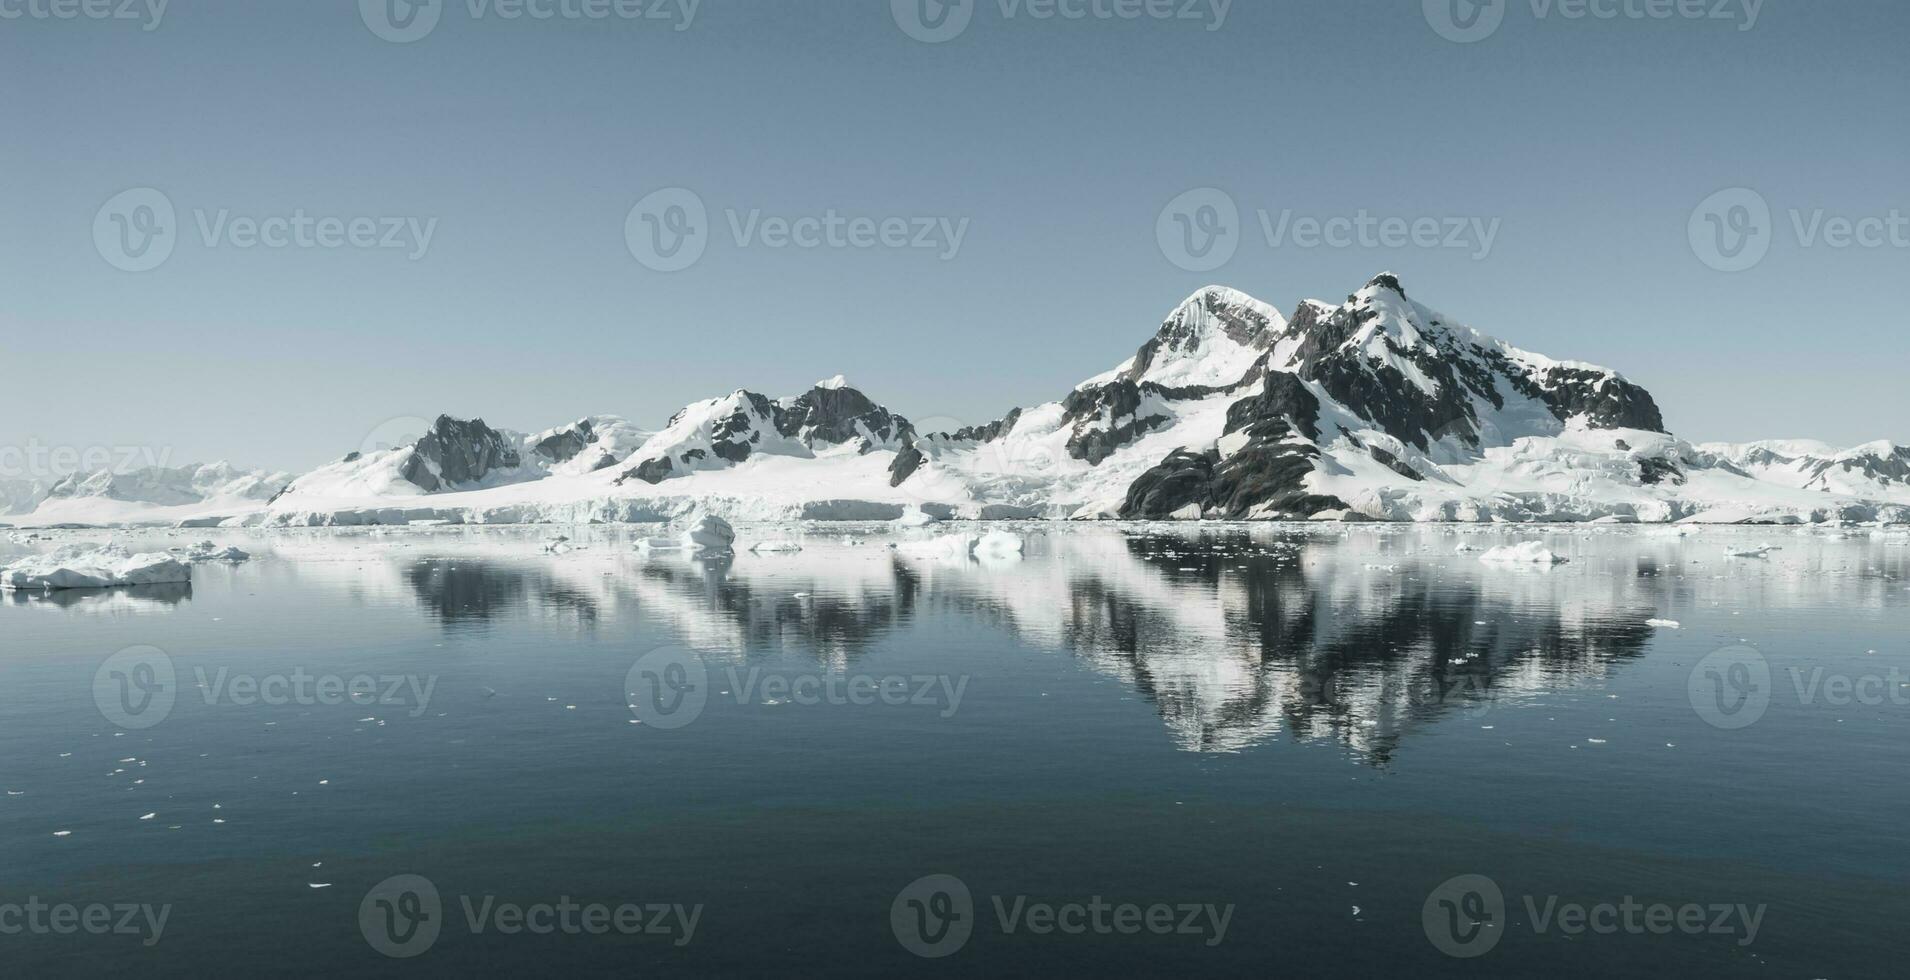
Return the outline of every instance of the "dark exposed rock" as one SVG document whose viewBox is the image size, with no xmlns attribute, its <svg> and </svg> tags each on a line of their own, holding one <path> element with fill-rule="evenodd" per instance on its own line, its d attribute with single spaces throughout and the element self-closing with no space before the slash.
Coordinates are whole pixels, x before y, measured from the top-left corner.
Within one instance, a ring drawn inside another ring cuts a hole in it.
<svg viewBox="0 0 1910 980">
<path fill-rule="evenodd" d="M 1683 485 L 1687 479 L 1674 460 L 1656 457 L 1644 457 L 1637 460 L 1640 467 L 1640 478 L 1642 483 L 1652 485 L 1668 482 L 1674 485 Z"/>
<path fill-rule="evenodd" d="M 562 463 L 573 459 L 595 440 L 596 434 L 593 425 L 587 418 L 544 438 L 531 448 L 534 453 L 554 463 Z"/>
<path fill-rule="evenodd" d="M 1216 449 L 1198 453 L 1178 448 L 1134 481 L 1119 512 L 1122 519 L 1163 519 L 1193 504 L 1203 512 L 1212 505 L 1213 471 L 1220 458 Z"/>
<path fill-rule="evenodd" d="M 1013 408 L 1004 417 L 982 426 L 961 428 L 949 434 L 949 438 L 958 441 L 990 442 L 1011 431 L 1021 416 L 1021 409 Z"/>
<path fill-rule="evenodd" d="M 891 488 L 899 486 L 912 476 L 925 461 L 924 456 L 911 439 L 896 455 L 889 468 Z"/>
<path fill-rule="evenodd" d="M 625 479 L 634 478 L 655 485 L 669 476 L 673 469 L 672 460 L 666 456 L 648 460 L 638 465 L 619 478 L 617 483 L 621 484 Z"/>
<path fill-rule="evenodd" d="M 775 407 L 776 429 L 786 437 L 798 438 L 812 447 L 818 444 L 839 445 L 860 441 L 862 453 L 893 443 L 911 430 L 907 420 L 878 405 L 854 388 L 817 386 L 785 405 Z"/>
<path fill-rule="evenodd" d="M 1403 462 L 1390 452 L 1378 447 L 1371 447 L 1367 450 L 1373 458 L 1401 476 L 1417 481 L 1421 481 L 1425 478 L 1417 471 Z"/>
<path fill-rule="evenodd" d="M 416 443 L 401 470 L 402 478 L 428 492 L 474 483 L 499 470 L 514 469 L 522 464 L 518 452 L 502 434 L 492 429 L 480 419 L 466 421 L 440 415 L 430 430 Z"/>
<path fill-rule="evenodd" d="M 1066 451 L 1074 458 L 1096 465 L 1120 448 L 1170 421 L 1166 416 L 1155 414 L 1142 417 L 1136 415 L 1142 403 L 1143 386 L 1123 379 L 1096 386 L 1072 390 L 1063 403 L 1063 421 L 1075 426 L 1066 444 Z M 1158 390 L 1158 386 L 1146 385 L 1147 388 Z"/>
<path fill-rule="evenodd" d="M 1260 393 L 1236 402 L 1229 407 L 1225 432 L 1232 433 L 1251 428 L 1256 422 L 1269 419 L 1287 419 L 1310 439 L 1318 440 L 1319 400 L 1293 375 L 1281 372 L 1270 372 L 1263 377 Z"/>
<path fill-rule="evenodd" d="M 1594 428 L 1629 428 L 1660 432 L 1666 431 L 1660 411 L 1651 395 L 1641 387 L 1608 373 L 1554 365 L 1539 378 L 1539 395 L 1562 420 L 1575 415 L 1585 416 Z"/>
</svg>

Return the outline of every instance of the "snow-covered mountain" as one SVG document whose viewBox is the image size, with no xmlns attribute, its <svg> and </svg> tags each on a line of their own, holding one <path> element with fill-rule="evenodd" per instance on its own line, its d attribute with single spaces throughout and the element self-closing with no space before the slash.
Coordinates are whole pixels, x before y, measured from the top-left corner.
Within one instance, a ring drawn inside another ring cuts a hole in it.
<svg viewBox="0 0 1910 980">
<path fill-rule="evenodd" d="M 916 509 L 937 517 L 1123 519 L 1726 522 L 1910 521 L 1910 449 L 1879 442 L 1843 452 L 1811 442 L 1694 446 L 1671 434 L 1651 394 L 1610 369 L 1532 354 L 1470 328 L 1410 297 L 1397 277 L 1382 273 L 1340 303 L 1306 300 L 1289 316 L 1235 289 L 1205 287 L 1177 306 L 1132 356 L 1045 405 L 1013 409 L 994 421 L 928 432 L 836 377 L 782 399 L 743 389 L 687 406 L 653 434 L 614 416 L 594 416 L 528 436 L 445 415 L 412 445 L 350 455 L 297 478 L 275 495 L 246 495 L 228 508 L 227 522 L 314 525 L 436 520 L 479 523 L 667 520 L 699 509 L 745 519 L 891 519 Z"/>
<path fill-rule="evenodd" d="M 126 470 L 109 469 L 69 475 L 44 490 L 16 523 L 59 524 L 102 524 L 144 522 L 196 522 L 209 514 L 221 517 L 237 512 L 260 512 L 273 495 L 293 479 L 293 474 L 241 468 L 222 461 L 178 467 L 148 467 Z"/>
</svg>

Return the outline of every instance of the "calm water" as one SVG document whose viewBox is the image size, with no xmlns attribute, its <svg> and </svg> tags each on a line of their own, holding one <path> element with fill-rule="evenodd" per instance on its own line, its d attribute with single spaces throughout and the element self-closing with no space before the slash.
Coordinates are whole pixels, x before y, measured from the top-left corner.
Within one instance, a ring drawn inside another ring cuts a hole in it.
<svg viewBox="0 0 1910 980">
<path fill-rule="evenodd" d="M 553 528 L 229 534 L 253 562 L 199 567 L 191 588 L 0 598 L 0 930 L 0 957 L 14 976 L 92 972 L 424 975 L 563 967 L 599 975 L 1006 974 L 1061 971 L 1606 976 L 1622 971 L 1702 976 L 1901 976 L 1910 906 L 1910 550 L 1903 536 L 1764 529 L 1670 537 L 1612 529 L 1278 528 L 1184 530 L 1027 527 L 1025 555 L 948 559 L 890 549 L 887 531 L 741 528 L 742 541 L 800 537 L 806 550 L 713 561 L 635 552 L 633 529 L 564 529 L 576 551 L 546 553 Z M 1551 568 L 1492 566 L 1457 550 L 1539 538 L 1571 561 Z M 1762 559 L 1727 559 L 1724 552 L 1765 541 L 1782 547 Z M 164 549 L 206 534 L 127 540 Z M 513 931 L 518 909 L 555 932 Z"/>
</svg>

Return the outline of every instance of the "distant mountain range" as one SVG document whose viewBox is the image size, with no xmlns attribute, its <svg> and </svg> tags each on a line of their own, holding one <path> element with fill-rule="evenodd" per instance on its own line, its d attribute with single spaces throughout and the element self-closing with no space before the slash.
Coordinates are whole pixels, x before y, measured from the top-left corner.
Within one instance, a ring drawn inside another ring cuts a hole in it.
<svg viewBox="0 0 1910 980">
<path fill-rule="evenodd" d="M 1219 286 L 1204 288 L 1177 306 L 1133 356 L 1053 401 L 947 431 L 926 431 L 836 377 L 781 400 L 744 389 L 687 406 L 652 433 L 616 416 L 594 416 L 541 432 L 519 433 L 442 415 L 414 444 L 351 454 L 299 477 L 211 465 L 68 478 L 53 486 L 0 484 L 13 523 L 299 525 L 657 521 L 701 510 L 739 519 L 886 520 L 917 510 L 938 518 L 1702 522 L 1910 522 L 1910 449 L 1883 441 L 1843 451 L 1815 443 L 1690 444 L 1671 435 L 1651 394 L 1609 369 L 1531 354 L 1464 326 L 1410 298 L 1396 276 L 1382 273 L 1341 303 L 1303 301 L 1290 317 L 1245 294 Z"/>
</svg>

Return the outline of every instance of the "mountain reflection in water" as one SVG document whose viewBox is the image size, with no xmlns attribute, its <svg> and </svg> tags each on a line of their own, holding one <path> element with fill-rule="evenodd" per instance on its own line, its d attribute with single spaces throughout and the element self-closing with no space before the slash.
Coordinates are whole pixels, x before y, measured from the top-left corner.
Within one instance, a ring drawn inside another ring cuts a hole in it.
<svg viewBox="0 0 1910 980">
<path fill-rule="evenodd" d="M 924 558 L 881 541 L 812 533 L 804 552 L 705 559 L 679 553 L 641 555 L 606 545 L 609 568 L 560 556 L 538 561 L 465 559 L 420 562 L 406 570 L 405 582 L 445 627 L 477 626 L 510 610 L 565 610 L 590 629 L 611 609 L 668 625 L 686 645 L 716 656 L 810 658 L 830 669 L 846 669 L 873 646 L 935 617 L 957 617 L 1006 629 L 1026 644 L 1068 650 L 1093 669 L 1125 683 L 1154 706 L 1178 747 L 1192 752 L 1233 752 L 1287 733 L 1301 741 L 1330 740 L 1381 766 L 1413 729 L 1455 711 L 1481 715 L 1502 699 L 1524 699 L 1601 680 L 1646 649 L 1659 610 L 1692 601 L 1695 583 L 1679 560 L 1642 548 L 1637 537 L 1601 550 L 1590 537 L 1572 563 L 1555 568 L 1494 566 L 1454 552 L 1451 531 L 1368 532 L 1243 529 L 1027 529 L 1025 555 L 987 560 Z M 1900 602 L 1886 569 L 1848 569 L 1874 601 Z M 1728 586 L 1772 595 L 1768 577 Z M 1830 587 L 1820 580 L 1797 579 L 1792 590 Z"/>
</svg>

